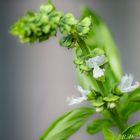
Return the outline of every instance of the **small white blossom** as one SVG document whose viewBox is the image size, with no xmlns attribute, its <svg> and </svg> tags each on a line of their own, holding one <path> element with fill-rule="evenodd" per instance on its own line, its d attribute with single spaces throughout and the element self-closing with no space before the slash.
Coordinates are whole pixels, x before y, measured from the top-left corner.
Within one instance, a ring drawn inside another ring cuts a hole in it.
<svg viewBox="0 0 140 140">
<path fill-rule="evenodd" d="M 104 65 L 106 61 L 106 57 L 103 55 L 99 56 L 97 56 L 89 59 L 86 61 L 86 65 L 90 68 L 93 68 L 93 77 L 95 78 L 99 78 L 103 76 L 104 76 L 104 74 L 105 70 L 100 68 L 101 65 L 102 67 L 103 63 Z"/>
<path fill-rule="evenodd" d="M 67 98 L 68 105 L 80 104 L 82 102 L 88 99 L 85 97 L 70 97 L 72 98 Z"/>
<path fill-rule="evenodd" d="M 77 89 L 81 94 L 83 96 L 87 96 L 90 91 L 88 90 L 83 89 L 82 87 L 78 85 L 77 88 Z"/>
<path fill-rule="evenodd" d="M 103 111 L 104 108 L 102 107 L 96 107 L 95 111 L 98 113 Z"/>
<path fill-rule="evenodd" d="M 116 104 L 112 102 L 113 103 L 108 103 L 108 108 L 112 109 L 112 108 L 116 107 Z"/>
<path fill-rule="evenodd" d="M 77 89 L 80 93 L 82 95 L 79 97 L 75 97 L 67 98 L 68 105 L 71 105 L 78 104 L 86 100 L 87 100 L 87 96 L 90 91 L 89 90 L 85 90 L 80 86 L 78 86 Z"/>
<path fill-rule="evenodd" d="M 94 66 L 93 72 L 93 76 L 94 78 L 98 78 L 104 76 L 104 74 L 105 70 L 100 68 L 96 63 Z"/>
<path fill-rule="evenodd" d="M 123 76 L 120 83 L 119 88 L 122 93 L 131 92 L 138 88 L 140 84 L 139 82 L 135 82 L 133 85 L 133 76 L 131 74 L 127 75 L 127 74 Z"/>
</svg>

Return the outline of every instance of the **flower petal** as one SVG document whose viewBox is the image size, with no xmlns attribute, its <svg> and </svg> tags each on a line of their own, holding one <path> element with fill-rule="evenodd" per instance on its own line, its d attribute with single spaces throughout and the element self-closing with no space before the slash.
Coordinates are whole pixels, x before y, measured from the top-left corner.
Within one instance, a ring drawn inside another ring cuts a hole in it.
<svg viewBox="0 0 140 140">
<path fill-rule="evenodd" d="M 122 77 L 121 81 L 120 86 L 121 89 L 126 88 L 131 86 L 133 82 L 133 76 L 131 74 L 127 75 L 126 73 L 126 75 Z"/>
<path fill-rule="evenodd" d="M 96 55 L 95 60 L 98 66 L 103 66 L 101 65 L 105 64 L 106 60 L 106 57 L 103 55 L 99 56 L 97 56 Z"/>
<path fill-rule="evenodd" d="M 122 77 L 119 87 L 119 88 L 122 93 L 131 92 L 138 88 L 140 84 L 137 82 L 136 81 L 134 85 L 132 85 L 133 81 L 133 77 L 131 74 L 127 75 L 126 73 L 126 75 Z"/>
<path fill-rule="evenodd" d="M 95 63 L 99 66 L 103 65 L 106 61 L 106 57 L 103 55 L 99 56 L 97 56 L 89 59 L 86 61 L 86 65 L 90 68 L 94 68 Z"/>
<path fill-rule="evenodd" d="M 93 73 L 93 77 L 96 78 L 96 79 L 101 77 L 105 75 L 104 74 L 105 70 L 100 68 L 100 67 L 96 65 L 95 67 L 94 65 Z"/>
<path fill-rule="evenodd" d="M 121 90 L 122 93 L 131 92 L 138 88 L 140 85 L 140 83 L 138 82 L 134 82 L 136 83 L 132 86 L 125 88 Z"/>
<path fill-rule="evenodd" d="M 73 98 L 67 98 L 68 105 L 71 105 L 69 106 L 76 104 L 78 104 L 88 99 L 85 97 L 75 97 L 77 98 L 71 97 Z"/>
<path fill-rule="evenodd" d="M 81 93 L 82 97 L 87 96 L 90 91 L 88 90 L 84 90 L 81 86 L 77 86 L 77 90 Z"/>
</svg>

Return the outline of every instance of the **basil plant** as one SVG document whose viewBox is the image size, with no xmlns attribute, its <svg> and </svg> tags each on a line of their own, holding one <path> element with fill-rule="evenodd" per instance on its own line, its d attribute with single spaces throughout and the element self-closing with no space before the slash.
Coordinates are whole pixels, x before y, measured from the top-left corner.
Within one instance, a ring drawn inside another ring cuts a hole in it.
<svg viewBox="0 0 140 140">
<path fill-rule="evenodd" d="M 29 12 L 24 16 L 19 19 L 11 28 L 11 33 L 14 35 L 19 37 L 21 43 L 32 43 L 46 41 L 51 37 L 57 35 L 57 32 L 61 32 L 62 36 L 59 42 L 61 46 L 67 49 L 72 49 L 74 54 L 74 60 L 73 60 L 79 83 L 77 87 L 78 92 L 80 92 L 80 97 L 69 97 L 67 100 L 68 105 L 72 106 L 73 105 L 82 104 L 82 102 L 89 102 L 90 107 L 85 107 L 77 108 L 63 115 L 55 121 L 52 124 L 41 137 L 40 140 L 67 140 L 77 131 L 81 128 L 86 121 L 97 113 L 99 117 L 93 120 L 87 124 L 87 133 L 94 135 L 100 132 L 103 134 L 105 140 L 119 140 L 128 139 L 133 140 L 140 137 L 140 121 L 130 127 L 128 124 L 129 117 L 136 112 L 140 110 L 140 93 L 139 82 L 133 82 L 133 78 L 132 74 L 124 74 L 122 68 L 118 51 L 110 33 L 108 29 L 104 23 L 98 15 L 89 8 L 84 9 L 80 20 L 76 19 L 72 13 L 65 13 L 57 10 L 53 3 L 49 0 L 46 4 L 41 5 L 38 12 Z"/>
</svg>

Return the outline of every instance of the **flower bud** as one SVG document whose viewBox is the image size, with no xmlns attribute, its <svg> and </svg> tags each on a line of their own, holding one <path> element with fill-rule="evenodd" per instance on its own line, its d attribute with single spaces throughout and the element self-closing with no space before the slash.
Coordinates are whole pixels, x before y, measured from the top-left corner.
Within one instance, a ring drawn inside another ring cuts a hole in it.
<svg viewBox="0 0 140 140">
<path fill-rule="evenodd" d="M 75 47 L 74 44 L 73 40 L 74 40 L 72 36 L 73 35 L 68 35 L 63 37 L 59 40 L 61 41 L 59 42 L 62 47 L 71 48 Z"/>
<path fill-rule="evenodd" d="M 91 18 L 87 17 L 85 18 L 80 22 L 77 24 L 76 29 L 78 34 L 82 36 L 87 34 L 90 30 L 91 22 Z"/>
<path fill-rule="evenodd" d="M 67 33 L 71 31 L 73 26 L 77 24 L 77 21 L 71 13 L 69 13 L 65 15 L 60 19 L 60 25 L 59 23 L 61 33 Z"/>
<path fill-rule="evenodd" d="M 116 107 L 116 104 L 113 102 L 109 102 L 107 105 L 107 107 L 111 109 Z"/>
<path fill-rule="evenodd" d="M 40 12 L 45 12 L 47 14 L 53 11 L 54 10 L 54 6 L 51 4 L 44 4 L 40 6 Z"/>
<path fill-rule="evenodd" d="M 103 106 L 105 103 L 100 96 L 99 98 L 94 100 L 92 104 L 93 106 L 98 107 Z"/>
<path fill-rule="evenodd" d="M 95 107 L 97 108 L 95 109 L 97 113 L 101 112 L 105 109 L 104 108 L 103 106 L 99 107 Z"/>
</svg>

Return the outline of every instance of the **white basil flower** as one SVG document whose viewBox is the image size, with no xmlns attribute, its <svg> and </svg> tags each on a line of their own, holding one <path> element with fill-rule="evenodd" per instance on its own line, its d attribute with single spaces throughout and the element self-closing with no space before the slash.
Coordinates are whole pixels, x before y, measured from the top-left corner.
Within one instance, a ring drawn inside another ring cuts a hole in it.
<svg viewBox="0 0 140 140">
<path fill-rule="evenodd" d="M 93 73 L 93 77 L 97 79 L 98 78 L 104 76 L 105 69 L 101 69 L 96 63 L 94 66 Z"/>
<path fill-rule="evenodd" d="M 113 102 L 109 103 L 107 105 L 108 108 L 112 109 L 116 107 L 116 104 Z"/>
<path fill-rule="evenodd" d="M 86 100 L 87 100 L 87 96 L 90 91 L 89 90 L 85 90 L 80 86 L 78 86 L 77 89 L 80 93 L 82 95 L 78 97 L 75 97 L 67 98 L 68 105 L 71 105 L 78 104 Z"/>
<path fill-rule="evenodd" d="M 120 83 L 119 88 L 122 93 L 131 92 L 138 88 L 140 84 L 139 82 L 135 82 L 133 85 L 133 79 L 134 79 L 132 75 L 131 74 L 127 75 L 127 74 L 123 76 Z"/>
<path fill-rule="evenodd" d="M 100 107 L 96 107 L 95 111 L 98 113 L 102 112 L 104 109 L 104 107 L 102 106 Z"/>
<path fill-rule="evenodd" d="M 103 55 L 99 56 L 97 56 L 89 59 L 86 61 L 86 65 L 90 68 L 93 68 L 93 77 L 95 78 L 99 78 L 103 76 L 104 76 L 104 74 L 105 70 L 100 68 L 101 65 L 102 67 L 103 63 L 104 65 L 106 61 L 106 57 Z"/>
</svg>

